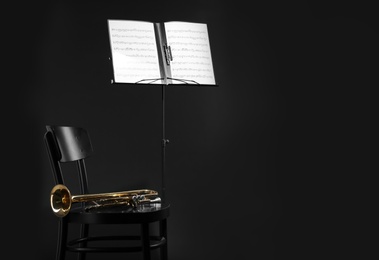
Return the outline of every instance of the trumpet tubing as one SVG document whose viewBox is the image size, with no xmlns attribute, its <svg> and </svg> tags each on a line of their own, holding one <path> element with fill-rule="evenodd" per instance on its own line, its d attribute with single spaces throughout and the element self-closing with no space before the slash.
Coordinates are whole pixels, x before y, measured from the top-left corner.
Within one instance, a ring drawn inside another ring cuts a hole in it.
<svg viewBox="0 0 379 260">
<path fill-rule="evenodd" d="M 107 206 L 113 206 L 124 205 L 131 206 L 134 208 L 140 204 L 153 203 L 160 203 L 161 201 L 158 196 L 158 192 L 154 190 L 146 189 L 123 191 L 103 193 L 94 194 L 72 195 L 69 190 L 65 185 L 59 184 L 53 187 L 50 194 L 50 203 L 54 214 L 59 217 L 63 217 L 67 215 L 71 209 L 72 203 L 83 202 L 93 202 L 97 204 L 88 208 L 93 208 Z"/>
</svg>

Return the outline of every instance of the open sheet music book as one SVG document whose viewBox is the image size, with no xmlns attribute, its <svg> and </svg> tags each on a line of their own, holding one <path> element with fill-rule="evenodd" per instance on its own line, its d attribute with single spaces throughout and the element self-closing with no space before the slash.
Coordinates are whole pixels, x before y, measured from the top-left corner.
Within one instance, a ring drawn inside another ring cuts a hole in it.
<svg viewBox="0 0 379 260">
<path fill-rule="evenodd" d="M 185 84 L 216 85 L 212 61 L 207 25 L 202 23 L 182 22 L 176 22 L 154 23 L 145 21 L 125 20 L 108 20 L 108 25 L 113 69 L 114 83 L 161 84 Z"/>
</svg>

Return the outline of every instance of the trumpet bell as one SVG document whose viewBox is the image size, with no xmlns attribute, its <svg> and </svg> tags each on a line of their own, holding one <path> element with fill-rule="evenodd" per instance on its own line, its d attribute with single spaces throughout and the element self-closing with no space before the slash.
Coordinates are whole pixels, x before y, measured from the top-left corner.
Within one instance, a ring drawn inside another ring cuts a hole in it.
<svg viewBox="0 0 379 260">
<path fill-rule="evenodd" d="M 58 185 L 54 186 L 50 194 L 50 202 L 53 213 L 59 217 L 62 217 L 66 215 L 70 211 L 72 203 L 70 190 L 69 192 L 66 186 L 58 184 Z"/>
</svg>

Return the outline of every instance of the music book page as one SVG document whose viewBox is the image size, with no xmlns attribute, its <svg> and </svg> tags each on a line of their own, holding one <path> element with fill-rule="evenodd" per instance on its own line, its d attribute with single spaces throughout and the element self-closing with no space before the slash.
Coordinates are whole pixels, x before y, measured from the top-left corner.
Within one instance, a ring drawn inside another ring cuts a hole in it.
<svg viewBox="0 0 379 260">
<path fill-rule="evenodd" d="M 199 84 L 216 84 L 214 76 L 210 45 L 208 35 L 207 25 L 199 23 L 179 22 L 165 22 L 165 29 L 168 46 L 171 46 L 172 60 L 170 64 L 172 79 L 173 77 L 172 84 L 178 84 L 183 83 L 174 79 L 180 79 L 194 81 Z"/>
<path fill-rule="evenodd" d="M 112 59 L 114 82 L 118 83 L 157 84 L 185 84 L 208 85 L 216 85 L 213 68 L 207 24 L 176 21 L 172 21 L 163 23 L 155 23 L 143 21 L 125 20 L 108 20 L 109 33 Z"/>
<path fill-rule="evenodd" d="M 108 20 L 114 75 L 115 82 L 131 83 L 135 83 L 141 80 L 148 79 L 161 79 L 156 40 L 153 23 L 147 22 L 123 20 Z"/>
</svg>

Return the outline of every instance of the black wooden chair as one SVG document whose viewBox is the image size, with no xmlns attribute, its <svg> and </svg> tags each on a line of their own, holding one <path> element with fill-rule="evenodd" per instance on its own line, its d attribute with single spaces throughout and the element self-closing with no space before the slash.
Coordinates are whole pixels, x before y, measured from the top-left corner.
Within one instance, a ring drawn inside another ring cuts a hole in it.
<svg viewBox="0 0 379 260">
<path fill-rule="evenodd" d="M 169 215 L 170 206 L 165 204 L 157 203 L 151 203 L 139 205 L 136 208 L 129 205 L 119 205 L 103 207 L 98 207 L 88 210 L 89 201 L 72 204 L 70 210 L 61 217 L 57 217 L 59 224 L 57 244 L 56 260 L 64 260 L 68 251 L 78 253 L 78 259 L 85 259 L 87 253 L 126 252 L 142 252 L 143 260 L 149 260 L 151 257 L 151 250 L 159 248 L 161 260 L 167 260 L 168 256 L 167 239 L 167 219 Z M 80 127 L 64 126 L 46 126 L 47 130 L 44 137 L 53 173 L 55 184 L 65 185 L 64 177 L 73 178 L 79 177 L 79 181 L 81 194 L 89 194 L 87 174 L 85 160 L 92 153 L 92 145 L 88 134 L 86 130 Z M 128 224 L 140 225 L 140 233 L 132 235 L 122 235 L 118 234 L 112 235 L 93 235 L 89 235 L 89 230 L 92 224 Z M 63 174 L 62 170 L 63 164 L 73 163 L 77 164 L 78 174 L 68 173 Z M 79 227 L 80 231 L 71 232 L 70 226 L 74 226 Z M 157 225 L 157 231 L 152 229 L 150 225 Z"/>
</svg>

